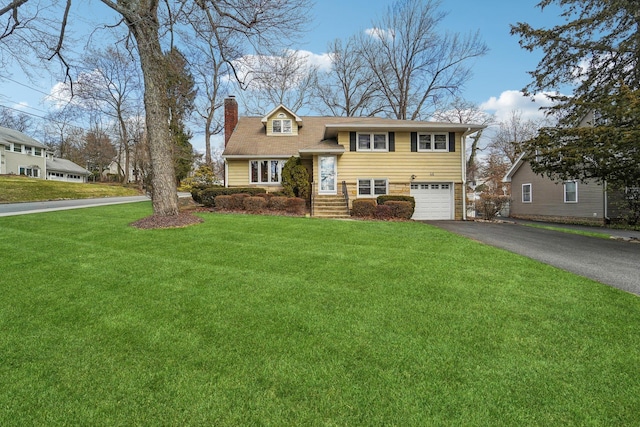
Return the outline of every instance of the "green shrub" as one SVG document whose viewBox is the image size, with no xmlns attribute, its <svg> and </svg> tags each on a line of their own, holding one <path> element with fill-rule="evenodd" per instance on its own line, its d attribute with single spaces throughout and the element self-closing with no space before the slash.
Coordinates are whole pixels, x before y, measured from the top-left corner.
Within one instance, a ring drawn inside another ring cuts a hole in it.
<svg viewBox="0 0 640 427">
<path fill-rule="evenodd" d="M 220 195 L 215 198 L 215 205 L 218 209 L 229 210 L 231 209 L 232 199 L 230 195 Z"/>
<path fill-rule="evenodd" d="M 394 217 L 393 207 L 387 204 L 383 204 L 385 205 L 377 205 L 375 208 L 374 215 L 373 213 L 374 218 L 379 219 L 384 219 L 382 220 L 390 219 Z"/>
<path fill-rule="evenodd" d="M 352 203 L 352 208 L 351 212 L 353 216 L 360 217 L 370 217 L 374 215 L 376 208 L 377 204 L 375 199 L 355 199 Z"/>
<path fill-rule="evenodd" d="M 390 200 L 385 202 L 383 206 L 388 206 L 391 208 L 393 217 L 405 219 L 411 219 L 414 212 L 414 208 L 409 201 L 400 201 Z"/>
<path fill-rule="evenodd" d="M 289 213 L 300 215 L 306 214 L 306 200 L 302 198 L 294 197 L 296 198 L 288 198 L 285 202 L 285 210 Z"/>
<path fill-rule="evenodd" d="M 259 212 L 265 209 L 267 204 L 267 200 L 263 197 L 257 196 L 249 196 L 244 198 L 243 202 L 245 210 L 252 212 Z"/>
<path fill-rule="evenodd" d="M 412 207 L 412 209 L 415 209 L 415 198 L 411 196 L 397 195 L 381 195 L 377 197 L 377 203 L 380 205 L 386 204 L 387 201 L 405 201 L 410 203 Z"/>
<path fill-rule="evenodd" d="M 252 195 L 266 193 L 266 189 L 262 188 L 251 187 L 249 188 L 238 188 L 234 187 L 230 188 L 221 186 L 210 186 L 200 190 L 192 189 L 192 196 L 195 202 L 208 207 L 216 207 L 215 200 L 217 196 L 224 195 L 229 195 L 241 193 Z"/>
<path fill-rule="evenodd" d="M 292 156 L 286 162 L 282 170 L 282 183 L 284 195 L 290 197 L 299 197 L 304 199 L 308 199 L 310 195 L 310 190 L 309 175 L 306 167 L 301 164 L 301 158 Z"/>
</svg>

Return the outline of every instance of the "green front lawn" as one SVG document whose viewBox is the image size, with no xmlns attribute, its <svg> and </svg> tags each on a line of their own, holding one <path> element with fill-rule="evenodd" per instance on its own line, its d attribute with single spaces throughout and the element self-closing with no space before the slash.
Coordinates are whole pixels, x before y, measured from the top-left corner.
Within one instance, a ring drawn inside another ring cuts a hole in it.
<svg viewBox="0 0 640 427">
<path fill-rule="evenodd" d="M 640 424 L 640 298 L 420 223 L 346 221 L 202 213 L 205 223 L 182 229 L 138 230 L 127 224 L 151 213 L 150 203 L 144 203 L 0 218 L 0 249 L 3 255 L 0 282 L 0 425 L 273 425 L 462 425 L 467 426 L 636 425 Z"/>
<path fill-rule="evenodd" d="M 114 185 L 98 183 L 78 183 L 47 180 L 14 175 L 4 175 L 0 177 L 0 203 L 6 203 L 40 201 L 68 199 L 78 199 L 107 197 L 130 196 L 140 195 L 140 191 L 134 188 L 129 188 L 118 185 Z"/>
</svg>

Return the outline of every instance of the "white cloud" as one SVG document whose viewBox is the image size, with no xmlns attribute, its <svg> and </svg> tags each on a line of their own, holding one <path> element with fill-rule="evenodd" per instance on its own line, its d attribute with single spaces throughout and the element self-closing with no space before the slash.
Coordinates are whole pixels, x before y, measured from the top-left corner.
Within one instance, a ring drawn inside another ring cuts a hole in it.
<svg viewBox="0 0 640 427">
<path fill-rule="evenodd" d="M 503 121 L 508 119 L 513 111 L 519 111 L 524 120 L 539 120 L 544 118 L 544 112 L 540 107 L 549 107 L 553 105 L 552 101 L 547 97 L 547 93 L 543 93 L 537 94 L 532 97 L 523 95 L 522 92 L 515 90 L 508 90 L 502 92 L 499 97 L 492 97 L 488 100 L 480 104 L 480 109 L 494 114 L 497 121 Z"/>
<path fill-rule="evenodd" d="M 332 55 L 328 53 L 316 54 L 312 52 L 304 50 L 297 50 L 296 54 L 302 58 L 306 58 L 308 65 L 313 67 L 317 67 L 319 71 L 327 72 L 331 70 L 333 60 Z"/>
<path fill-rule="evenodd" d="M 58 82 L 53 86 L 44 100 L 52 104 L 52 108 L 59 110 L 63 108 L 71 102 L 71 92 L 68 83 Z"/>
<path fill-rule="evenodd" d="M 28 102 L 23 101 L 15 104 L 13 104 L 11 108 L 15 110 L 24 111 L 30 108 L 31 108 Z"/>
</svg>

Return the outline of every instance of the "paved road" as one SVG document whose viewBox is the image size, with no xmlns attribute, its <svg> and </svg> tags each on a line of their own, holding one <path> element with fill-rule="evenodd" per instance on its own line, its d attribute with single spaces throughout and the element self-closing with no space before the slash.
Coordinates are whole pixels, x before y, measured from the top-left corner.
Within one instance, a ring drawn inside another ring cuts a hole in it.
<svg viewBox="0 0 640 427">
<path fill-rule="evenodd" d="M 73 209 L 98 206 L 127 203 L 138 202 L 150 199 L 146 196 L 130 196 L 128 197 L 114 197 L 85 199 L 63 200 L 52 201 L 30 202 L 18 203 L 0 204 L 0 217 L 5 216 L 21 215 L 35 213 L 52 211 Z"/>
<path fill-rule="evenodd" d="M 519 254 L 629 292 L 640 295 L 640 243 L 590 237 L 531 227 L 513 223 L 496 223 L 465 221 L 433 221 L 428 223 L 466 237 Z"/>
</svg>

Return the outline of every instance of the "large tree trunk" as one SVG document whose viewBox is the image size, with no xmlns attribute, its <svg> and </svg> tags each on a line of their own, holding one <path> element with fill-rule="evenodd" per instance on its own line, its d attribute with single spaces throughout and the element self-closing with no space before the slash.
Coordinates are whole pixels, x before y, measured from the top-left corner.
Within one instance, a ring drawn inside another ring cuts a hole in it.
<svg viewBox="0 0 640 427">
<path fill-rule="evenodd" d="M 146 128 L 148 137 L 150 160 L 152 172 L 152 201 L 154 214 L 162 216 L 178 215 L 178 203 L 175 173 L 172 155 L 172 145 L 169 127 L 169 115 L 167 106 L 163 102 L 166 96 L 165 86 L 164 57 L 159 43 L 157 11 L 155 6 L 151 6 L 144 14 L 140 14 L 141 19 L 131 20 L 126 17 L 130 28 L 136 40 L 144 79 L 144 100 L 146 116 Z"/>
</svg>

